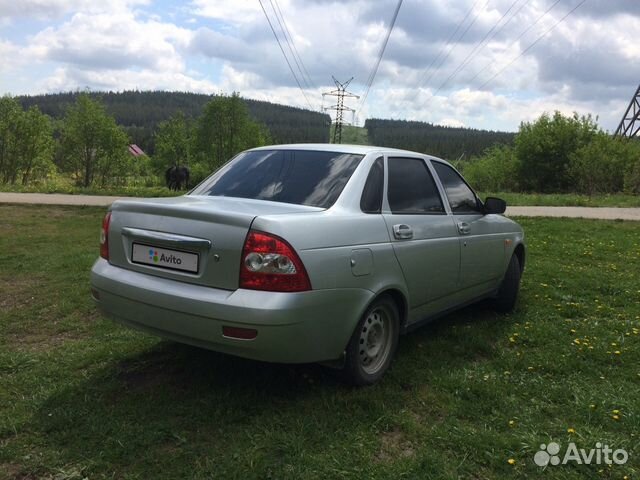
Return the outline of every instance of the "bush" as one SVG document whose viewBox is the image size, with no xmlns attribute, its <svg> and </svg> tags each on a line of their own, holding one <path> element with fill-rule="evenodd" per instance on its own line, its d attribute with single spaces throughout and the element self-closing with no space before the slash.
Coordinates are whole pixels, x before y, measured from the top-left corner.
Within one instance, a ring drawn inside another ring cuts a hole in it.
<svg viewBox="0 0 640 480">
<path fill-rule="evenodd" d="M 484 155 L 473 159 L 467 162 L 462 165 L 463 172 L 466 178 L 473 187 L 482 191 L 517 191 L 519 188 L 519 162 L 512 147 L 505 145 L 495 145 L 485 151 Z"/>
<path fill-rule="evenodd" d="M 532 123 L 522 123 L 515 140 L 515 150 L 520 163 L 520 182 L 524 190 L 542 193 L 567 191 L 571 189 L 571 180 L 568 170 L 571 155 L 589 143 L 597 134 L 600 130 L 595 121 L 590 115 L 581 117 L 575 114 L 571 117 L 567 117 L 556 111 L 552 117 L 544 113 L 539 119 Z"/>
<path fill-rule="evenodd" d="M 588 144 L 583 146 L 570 155 L 570 161 L 567 172 L 574 183 L 574 190 L 579 193 L 584 193 L 590 196 L 599 193 L 615 193 L 623 190 L 625 178 L 625 172 L 634 161 L 634 145 L 622 139 L 612 137 L 603 132 L 599 132 Z"/>
<path fill-rule="evenodd" d="M 624 192 L 632 194 L 640 194 L 640 142 L 636 141 L 630 141 L 628 146 L 629 154 L 625 170 L 624 183 Z"/>
</svg>

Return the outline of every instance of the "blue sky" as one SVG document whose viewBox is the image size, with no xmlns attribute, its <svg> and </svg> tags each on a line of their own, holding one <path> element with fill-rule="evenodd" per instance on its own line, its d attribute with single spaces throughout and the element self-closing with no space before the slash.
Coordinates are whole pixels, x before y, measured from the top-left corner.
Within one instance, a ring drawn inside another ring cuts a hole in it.
<svg viewBox="0 0 640 480">
<path fill-rule="evenodd" d="M 169 0 L 0 0 L 0 93 L 16 95 L 84 89 L 100 90 L 153 89 L 222 93 L 240 92 L 243 96 L 320 110 L 323 92 L 333 88 L 331 75 L 343 80 L 355 77 L 350 90 L 362 96 L 396 4 L 396 0 L 262 0 L 305 91 L 305 98 L 288 67 L 257 0 L 195 0 L 184 2 Z M 593 113 L 608 130 L 614 130 L 640 80 L 640 44 L 634 34 L 640 21 L 639 0 L 404 0 L 383 60 L 366 102 L 352 101 L 360 124 L 366 117 L 401 118 L 489 129 L 516 130 L 520 122 L 534 119 L 544 111 Z M 300 72 L 279 28 L 276 13 L 279 8 L 304 68 Z"/>
</svg>

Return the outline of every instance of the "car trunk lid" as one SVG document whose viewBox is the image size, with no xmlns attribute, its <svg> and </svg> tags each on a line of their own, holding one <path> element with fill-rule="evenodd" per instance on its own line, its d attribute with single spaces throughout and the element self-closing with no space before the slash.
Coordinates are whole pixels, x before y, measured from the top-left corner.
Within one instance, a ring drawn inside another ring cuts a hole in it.
<svg viewBox="0 0 640 480">
<path fill-rule="evenodd" d="M 322 208 L 291 204 L 227 197 L 184 196 L 180 197 L 132 200 L 119 200 L 112 205 L 112 215 L 109 235 L 110 263 L 123 268 L 175 280 L 230 290 L 238 289 L 241 254 L 245 239 L 253 221 L 259 215 L 293 214 L 322 211 Z"/>
</svg>

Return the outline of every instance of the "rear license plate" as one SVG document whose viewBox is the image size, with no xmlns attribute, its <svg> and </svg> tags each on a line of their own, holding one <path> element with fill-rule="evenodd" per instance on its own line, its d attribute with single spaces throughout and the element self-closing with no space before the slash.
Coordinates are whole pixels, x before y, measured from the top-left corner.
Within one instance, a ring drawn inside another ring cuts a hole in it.
<svg viewBox="0 0 640 480">
<path fill-rule="evenodd" d="M 160 268 L 189 272 L 190 273 L 198 273 L 199 254 L 164 248 L 142 244 L 133 243 L 132 254 L 132 262 L 139 264 L 149 265 Z"/>
</svg>

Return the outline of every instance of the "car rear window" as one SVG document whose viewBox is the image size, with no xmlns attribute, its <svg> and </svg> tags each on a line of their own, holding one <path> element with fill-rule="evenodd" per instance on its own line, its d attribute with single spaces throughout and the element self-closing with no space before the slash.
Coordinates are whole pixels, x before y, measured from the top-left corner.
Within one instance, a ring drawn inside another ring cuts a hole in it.
<svg viewBox="0 0 640 480">
<path fill-rule="evenodd" d="M 362 159 L 363 155 L 335 152 L 300 150 L 261 150 L 241 153 L 192 192 L 193 195 L 227 196 L 271 201 L 328 208 L 335 202 L 354 171 Z"/>
</svg>

